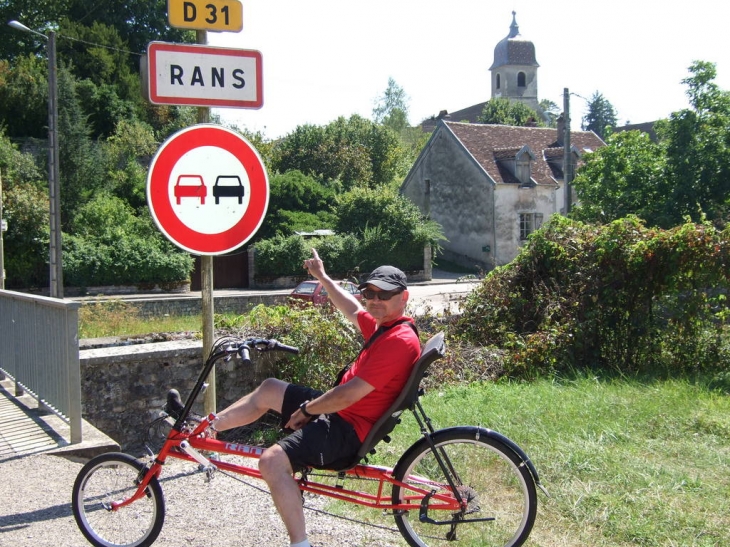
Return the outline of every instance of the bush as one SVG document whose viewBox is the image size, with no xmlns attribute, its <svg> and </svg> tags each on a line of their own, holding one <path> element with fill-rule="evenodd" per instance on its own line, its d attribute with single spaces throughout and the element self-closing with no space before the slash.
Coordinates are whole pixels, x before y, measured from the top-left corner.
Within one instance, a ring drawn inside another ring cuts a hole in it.
<svg viewBox="0 0 730 547">
<path fill-rule="evenodd" d="M 706 224 L 687 224 L 668 231 L 647 229 L 637 218 L 622 219 L 605 226 L 591 226 L 556 216 L 543 228 L 531 235 L 528 244 L 511 264 L 493 271 L 467 299 L 463 314 L 455 323 L 455 331 L 473 343 L 507 349 L 505 368 L 510 375 L 528 377 L 582 368 L 611 370 L 623 373 L 670 374 L 720 371 L 730 368 L 727 340 L 730 333 L 726 296 L 730 287 L 730 229 L 721 233 Z"/>
<path fill-rule="evenodd" d="M 255 244 L 256 252 L 256 271 L 257 275 L 268 277 L 300 275 L 304 274 L 303 262 L 311 253 L 302 237 L 298 236 L 292 236 L 286 237 L 278 235 L 272 238 L 259 241 Z"/>
<path fill-rule="evenodd" d="M 129 207 L 118 198 L 101 195 L 81 208 L 74 220 L 77 231 L 77 235 L 67 236 L 64 242 L 64 275 L 66 284 L 81 287 L 97 285 L 131 284 L 159 284 L 189 280 L 193 265 L 193 258 L 175 247 L 154 228 L 149 217 L 137 217 Z"/>
<path fill-rule="evenodd" d="M 22 184 L 10 188 L 4 195 L 4 217 L 8 224 L 8 230 L 4 236 L 4 249 L 7 289 L 17 289 L 32 287 L 47 286 L 49 277 L 49 214 L 47 194 L 32 184 Z"/>
<path fill-rule="evenodd" d="M 339 370 L 356 357 L 362 344 L 362 338 L 353 325 L 340 313 L 326 306 L 319 307 L 307 306 L 300 308 L 291 308 L 284 306 L 269 306 L 259 305 L 246 315 L 240 317 L 236 325 L 227 324 L 228 328 L 237 328 L 241 336 L 258 336 L 277 339 L 286 344 L 300 348 L 299 356 L 282 355 L 277 364 L 276 377 L 286 381 L 325 390 L 330 388 Z"/>
</svg>

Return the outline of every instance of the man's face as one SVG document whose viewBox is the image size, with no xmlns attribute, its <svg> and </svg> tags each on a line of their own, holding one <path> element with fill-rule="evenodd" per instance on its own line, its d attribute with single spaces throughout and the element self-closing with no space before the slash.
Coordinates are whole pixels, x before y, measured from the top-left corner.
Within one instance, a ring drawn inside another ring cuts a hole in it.
<svg viewBox="0 0 730 547">
<path fill-rule="evenodd" d="M 365 300 L 365 306 L 367 311 L 380 323 L 384 323 L 398 318 L 403 314 L 408 298 L 408 290 L 385 291 L 373 285 L 368 284 L 366 288 L 361 291 Z M 380 297 L 386 298 L 384 301 Z"/>
</svg>

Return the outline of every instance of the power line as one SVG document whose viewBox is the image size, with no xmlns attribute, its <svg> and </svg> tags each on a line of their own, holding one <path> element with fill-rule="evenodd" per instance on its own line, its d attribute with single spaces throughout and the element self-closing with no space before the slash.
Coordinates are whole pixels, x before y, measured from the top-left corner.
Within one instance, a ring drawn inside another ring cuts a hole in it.
<svg viewBox="0 0 730 547">
<path fill-rule="evenodd" d="M 87 41 L 72 37 L 64 35 L 56 35 L 60 38 L 66 39 L 97 47 L 99 47 L 111 50 L 129 54 L 139 56 L 141 57 L 143 54 L 130 51 L 105 45 Z"/>
</svg>

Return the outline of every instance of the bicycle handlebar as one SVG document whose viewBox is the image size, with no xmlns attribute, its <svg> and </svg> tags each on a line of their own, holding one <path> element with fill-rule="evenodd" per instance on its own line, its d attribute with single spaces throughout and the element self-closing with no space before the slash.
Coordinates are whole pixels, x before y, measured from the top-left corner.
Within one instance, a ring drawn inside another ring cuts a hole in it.
<svg viewBox="0 0 730 547">
<path fill-rule="evenodd" d="M 241 358 L 244 365 L 251 365 L 250 353 L 252 349 L 259 352 L 274 351 L 281 351 L 298 355 L 299 351 L 297 347 L 286 345 L 274 339 L 252 338 L 242 340 L 230 340 L 226 346 L 225 353 L 229 354 L 234 353 L 238 353 Z"/>
</svg>

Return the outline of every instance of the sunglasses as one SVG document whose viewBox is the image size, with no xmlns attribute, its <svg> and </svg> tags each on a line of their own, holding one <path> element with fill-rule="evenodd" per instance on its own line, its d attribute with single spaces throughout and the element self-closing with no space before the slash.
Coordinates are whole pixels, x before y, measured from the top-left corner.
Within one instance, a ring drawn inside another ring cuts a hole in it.
<svg viewBox="0 0 730 547">
<path fill-rule="evenodd" d="M 382 301 L 387 301 L 391 299 L 398 294 L 402 293 L 404 290 L 382 291 L 377 292 L 369 289 L 365 289 L 361 291 L 362 296 L 367 300 L 372 300 L 376 298 Z"/>
</svg>

